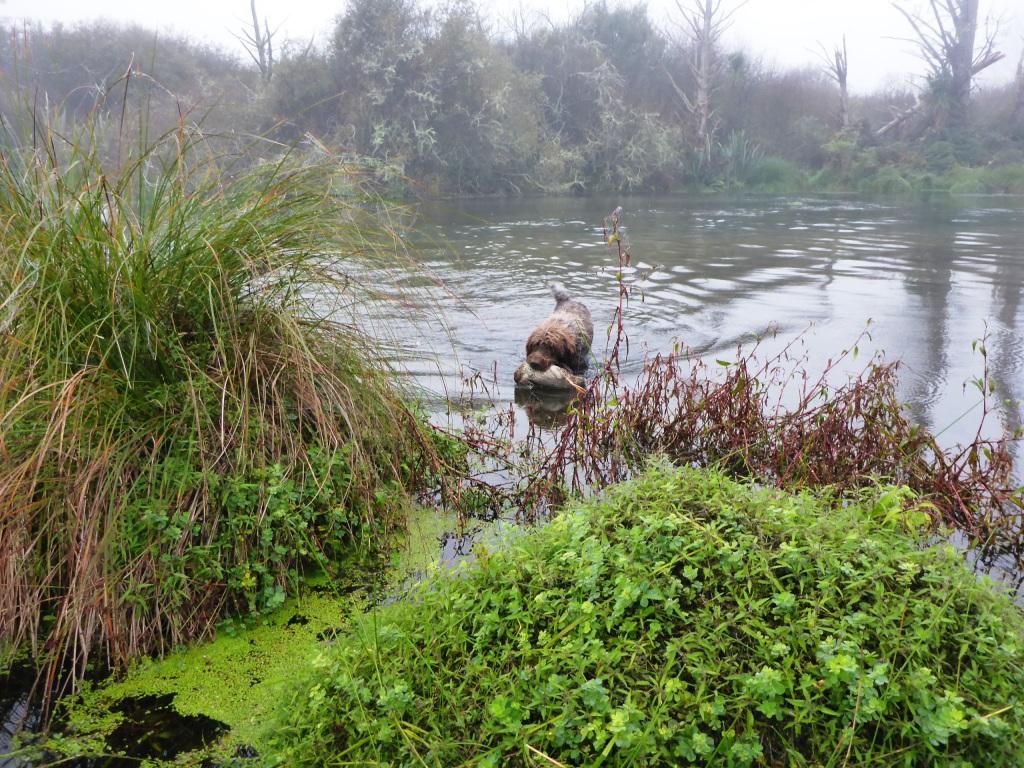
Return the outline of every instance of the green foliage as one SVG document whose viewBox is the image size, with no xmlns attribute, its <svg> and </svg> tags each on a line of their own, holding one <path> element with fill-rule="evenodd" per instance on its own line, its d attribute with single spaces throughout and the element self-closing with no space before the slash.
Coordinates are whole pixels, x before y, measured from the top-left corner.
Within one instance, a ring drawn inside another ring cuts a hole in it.
<svg viewBox="0 0 1024 768">
<path fill-rule="evenodd" d="M 1024 194 L 1024 162 L 1012 165 L 1008 164 L 984 169 L 985 183 L 988 191 L 996 193 L 1017 194 Z"/>
<path fill-rule="evenodd" d="M 222 163 L 201 135 L 183 129 L 134 148 L 121 166 L 105 163 L 89 129 L 59 135 L 35 124 L 46 140 L 17 145 L 12 135 L 0 160 L 0 294 L 3 310 L 0 326 L 0 419 L 4 460 L 0 470 L 0 565 L 11 586 L 0 593 L 0 639 L 14 651 L 27 646 L 40 654 L 34 661 L 81 672 L 97 655 L 121 665 L 137 653 L 159 651 L 205 633 L 229 610 L 261 612 L 280 605 L 306 562 L 327 566 L 352 540 L 371 540 L 383 528 L 400 523 L 402 490 L 420 481 L 435 461 L 433 447 L 396 391 L 375 342 L 359 331 L 356 316 L 363 299 L 344 273 L 356 253 L 363 268 L 403 257 L 399 246 L 368 205 L 339 195 L 338 167 L 283 159 L 240 171 Z"/>
<path fill-rule="evenodd" d="M 303 126 L 316 125 L 326 132 L 333 129 L 338 109 L 338 95 L 332 81 L 330 64 L 326 56 L 316 51 L 306 51 L 284 58 L 275 64 L 274 73 L 266 98 L 264 108 L 270 113 L 268 117 L 276 124 L 279 137 L 286 140 L 295 141 L 301 138 Z"/>
<path fill-rule="evenodd" d="M 272 88 L 272 105 L 283 118 L 293 113 L 296 127 L 309 127 L 377 160 L 387 182 L 401 177 L 428 185 L 428 191 L 454 188 L 465 192 L 520 191 L 543 146 L 537 80 L 515 70 L 505 54 L 486 35 L 471 4 L 453 3 L 432 14 L 408 0 L 357 0 L 340 16 L 327 57 L 306 54 L 298 71 L 284 67 L 282 78 L 310 92 L 315 108 L 308 112 L 296 110 L 305 99 L 283 82 Z"/>
<path fill-rule="evenodd" d="M 924 111 L 935 117 L 950 112 L 950 83 L 931 79 L 924 94 L 892 89 L 852 100 L 851 113 L 856 126 L 835 131 L 838 88 L 820 68 L 778 69 L 739 50 L 721 50 L 711 94 L 716 157 L 708 158 L 697 136 L 696 114 L 685 105 L 696 93 L 689 44 L 653 21 L 644 3 L 614 4 L 597 0 L 559 23 L 518 23 L 509 36 L 486 26 L 487 7 L 472 0 L 430 4 L 420 0 L 352 0 L 339 15 L 325 46 L 276 41 L 274 77 L 268 84 L 228 52 L 136 27 L 100 22 L 75 26 L 8 28 L 0 39 L 0 107 L 20 88 L 63 107 L 78 120 L 98 108 L 116 125 L 125 117 L 123 75 L 132 67 L 132 90 L 148 99 L 149 126 L 159 132 L 173 128 L 182 116 L 202 115 L 207 130 L 221 130 L 225 143 L 245 131 L 288 143 L 327 147 L 339 157 L 358 158 L 387 192 L 486 194 L 593 190 L 670 191 L 683 187 L 756 187 L 776 194 L 801 188 L 808 179 L 768 164 L 774 180 L 749 181 L 755 161 L 769 156 L 792 163 L 823 189 L 898 192 L 914 191 L 949 188 L 946 178 L 958 166 L 984 169 L 999 153 L 1023 149 L 1021 130 L 1008 112 L 1017 95 L 1010 82 L 974 93 L 969 122 L 909 119 L 880 139 L 876 131 L 923 95 Z M 988 191 L 1007 183 L 963 183 L 959 191 Z"/>
<path fill-rule="evenodd" d="M 912 192 L 914 187 L 900 172 L 895 166 L 886 165 L 879 168 L 877 172 L 862 180 L 858 186 L 861 191 L 884 194 L 908 194 Z"/>
<path fill-rule="evenodd" d="M 955 149 L 952 143 L 947 141 L 936 141 L 928 144 L 924 149 L 923 155 L 928 170 L 932 172 L 941 174 L 949 172 L 953 168 L 957 161 Z"/>
<path fill-rule="evenodd" d="M 999 167 L 1017 165 L 1024 165 L 1024 149 L 1010 148 L 997 152 L 990 161 L 990 166 Z"/>
<path fill-rule="evenodd" d="M 811 179 L 812 186 L 825 189 L 852 190 L 877 194 L 892 194 L 905 195 L 923 191 L 946 190 L 953 194 L 1020 194 L 1024 189 L 1024 163 L 1020 162 L 1020 151 L 1012 148 L 1001 151 L 981 167 L 968 166 L 961 158 L 962 148 L 969 145 L 976 161 L 980 156 L 977 141 L 963 139 L 960 134 L 919 143 L 894 142 L 879 146 L 864 145 L 852 131 L 836 136 L 825 145 L 829 163 Z"/>
<path fill-rule="evenodd" d="M 782 158 L 771 156 L 762 159 L 754 163 L 747 176 L 747 183 L 752 187 L 769 192 L 774 191 L 784 192 L 799 189 L 804 183 L 804 175 L 799 168 L 792 163 Z"/>
<path fill-rule="evenodd" d="M 1022 616 L 1009 599 L 975 578 L 950 546 L 924 548 L 904 530 L 922 517 L 904 490 L 874 488 L 841 503 L 809 493 L 793 495 L 737 484 L 721 475 L 689 469 L 651 468 L 644 476 L 556 518 L 538 531 L 516 537 L 456 575 L 442 575 L 359 622 L 354 632 L 320 658 L 304 683 L 283 706 L 279 743 L 271 761 L 283 765 L 692 765 L 1017 766 L 1022 762 Z"/>
<path fill-rule="evenodd" d="M 598 188 L 627 192 L 667 186 L 681 175 L 678 148 L 681 136 L 656 119 L 655 115 L 634 113 L 628 109 L 621 94 L 623 82 L 613 69 L 601 68 L 590 76 L 597 91 L 598 117 L 586 131 L 587 139 L 581 150 L 582 160 L 581 175 Z"/>
<path fill-rule="evenodd" d="M 1024 194 L 1024 163 L 991 166 L 982 168 L 972 168 L 958 167 L 950 174 L 949 181 L 950 193 L 957 194 Z"/>
<path fill-rule="evenodd" d="M 982 174 L 974 169 L 963 169 L 961 168 L 952 176 L 949 188 L 950 193 L 956 195 L 971 195 L 984 194 L 988 191 L 982 177 Z"/>
<path fill-rule="evenodd" d="M 858 139 L 855 133 L 851 131 L 845 131 L 837 134 L 823 146 L 831 167 L 842 174 L 849 173 L 858 158 Z"/>
<path fill-rule="evenodd" d="M 733 131 L 725 142 L 718 145 L 718 158 L 722 165 L 722 171 L 725 183 L 729 185 L 743 184 L 747 182 L 755 165 L 760 162 L 763 156 L 763 151 L 759 145 L 748 138 L 744 131 Z"/>
<path fill-rule="evenodd" d="M 581 12 L 576 27 L 582 39 L 598 42 L 602 54 L 612 69 L 623 78 L 625 90 L 622 95 L 631 105 L 638 105 L 648 101 L 656 92 L 656 86 L 663 76 L 659 69 L 664 57 L 668 42 L 652 21 L 644 4 L 609 6 L 605 0 L 600 0 L 586 6 Z"/>
</svg>

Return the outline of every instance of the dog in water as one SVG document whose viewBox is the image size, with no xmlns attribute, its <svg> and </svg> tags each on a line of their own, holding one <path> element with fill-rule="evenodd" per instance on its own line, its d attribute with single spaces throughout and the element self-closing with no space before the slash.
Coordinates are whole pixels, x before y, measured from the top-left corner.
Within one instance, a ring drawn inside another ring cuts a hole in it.
<svg viewBox="0 0 1024 768">
<path fill-rule="evenodd" d="M 563 285 L 557 283 L 551 286 L 556 304 L 553 312 L 531 332 L 526 343 L 526 364 L 516 371 L 515 378 L 517 384 L 524 384 L 531 380 L 539 381 L 549 377 L 542 376 L 554 367 L 574 376 L 581 376 L 588 366 L 590 349 L 593 338 L 594 327 L 590 312 L 584 304 L 572 298 Z M 563 375 L 557 378 L 569 378 Z"/>
</svg>

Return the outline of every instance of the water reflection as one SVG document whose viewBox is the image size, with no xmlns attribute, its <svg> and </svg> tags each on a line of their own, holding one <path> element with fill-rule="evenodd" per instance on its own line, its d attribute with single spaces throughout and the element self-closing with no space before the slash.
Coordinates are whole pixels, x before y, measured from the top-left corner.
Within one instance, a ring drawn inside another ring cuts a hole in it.
<svg viewBox="0 0 1024 768">
<path fill-rule="evenodd" d="M 992 288 L 995 322 L 991 327 L 993 352 L 991 360 L 991 374 L 999 395 L 1006 401 L 1001 411 L 1004 430 L 1012 433 L 1022 427 L 1021 404 L 1024 393 L 1024 334 L 1020 333 L 1024 320 L 1020 315 L 1020 302 L 1022 290 L 1019 280 L 1019 264 L 1015 266 L 1012 257 L 997 262 Z M 1014 443 L 1011 452 L 1016 462 L 1019 458 L 1020 443 Z"/>
<path fill-rule="evenodd" d="M 933 406 L 940 397 L 948 375 L 947 342 L 949 338 L 948 311 L 953 278 L 953 266 L 956 259 L 955 225 L 941 212 L 927 208 L 920 223 L 913 221 L 907 239 L 915 245 L 911 252 L 912 257 L 903 273 L 907 293 L 916 300 L 916 306 L 911 304 L 906 333 L 914 337 L 913 364 L 909 367 L 913 379 L 909 384 L 908 399 L 913 420 L 930 429 L 935 430 Z"/>
<path fill-rule="evenodd" d="M 22 730 L 31 731 L 40 725 L 41 715 L 38 708 L 30 705 L 31 694 L 36 678 L 35 671 L 25 666 L 20 665 L 8 670 L 0 669 L 0 768 L 23 768 L 27 763 L 19 757 L 10 756 L 15 746 L 15 737 Z"/>
<path fill-rule="evenodd" d="M 564 425 L 568 417 L 568 410 L 576 400 L 578 396 L 575 392 L 541 391 L 532 388 L 516 387 L 514 394 L 515 402 L 524 412 L 527 416 L 529 424 L 544 429 L 550 430 Z"/>
</svg>

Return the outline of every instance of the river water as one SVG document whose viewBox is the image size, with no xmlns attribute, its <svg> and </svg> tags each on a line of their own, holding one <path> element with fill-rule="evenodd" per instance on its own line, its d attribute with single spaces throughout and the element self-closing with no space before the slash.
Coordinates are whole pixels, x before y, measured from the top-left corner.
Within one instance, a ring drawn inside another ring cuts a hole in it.
<svg viewBox="0 0 1024 768">
<path fill-rule="evenodd" d="M 450 327 L 434 321 L 407 327 L 400 309 L 387 319 L 388 328 L 400 334 L 407 369 L 438 401 L 460 391 L 460 380 L 476 372 L 498 381 L 497 402 L 512 400 L 512 372 L 522 360 L 526 334 L 553 306 L 548 284 L 559 280 L 592 309 L 596 328 L 595 349 L 599 358 L 617 300 L 614 252 L 602 242 L 602 218 L 620 204 L 633 259 L 636 287 L 625 317 L 631 352 L 625 367 L 627 376 L 641 368 L 644 352 L 668 351 L 676 341 L 716 359 L 733 357 L 737 345 L 776 328 L 778 334 L 765 348 L 776 349 L 801 334 L 812 372 L 853 343 L 866 328 L 872 337 L 859 342 L 860 358 L 848 366 L 860 370 L 867 354 L 878 352 L 901 363 L 901 394 L 914 421 L 940 433 L 943 444 L 970 440 L 977 424 L 979 394 L 964 383 L 981 374 L 983 361 L 971 344 L 987 333 L 990 374 L 998 389 L 990 433 L 1021 424 L 1020 400 L 1024 394 L 1024 315 L 1020 307 L 1024 276 L 1024 200 L 1017 198 L 944 198 L 928 201 L 872 201 L 819 197 L 712 199 L 703 197 L 656 197 L 648 198 L 551 198 L 471 200 L 421 206 L 416 227 L 421 259 L 445 289 L 434 292 Z"/>
</svg>

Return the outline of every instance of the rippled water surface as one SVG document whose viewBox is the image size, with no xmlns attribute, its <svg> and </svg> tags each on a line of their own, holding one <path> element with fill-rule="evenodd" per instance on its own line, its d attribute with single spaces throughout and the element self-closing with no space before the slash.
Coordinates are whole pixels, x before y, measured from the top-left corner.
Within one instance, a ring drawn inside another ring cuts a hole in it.
<svg viewBox="0 0 1024 768">
<path fill-rule="evenodd" d="M 422 325 L 405 338 L 413 374 L 435 394 L 457 391 L 459 377 L 475 371 L 496 375 L 506 399 L 512 396 L 511 378 L 530 328 L 552 309 L 548 283 L 560 280 L 591 307 L 597 328 L 598 355 L 615 305 L 614 256 L 601 240 L 602 217 L 621 204 L 636 269 L 649 271 L 626 314 L 632 353 L 626 371 L 639 369 L 644 350 L 667 350 L 676 340 L 714 357 L 729 357 L 737 345 L 775 326 L 780 335 L 767 346 L 780 345 L 805 331 L 812 369 L 852 344 L 870 322 L 871 340 L 860 345 L 862 354 L 877 351 L 902 362 L 902 392 L 916 421 L 941 432 L 948 443 L 973 435 L 972 416 L 956 421 L 979 400 L 963 383 L 981 372 L 982 361 L 971 345 L 988 330 L 990 365 L 1002 398 L 1019 400 L 1024 393 L 1024 317 L 1019 309 L 1024 275 L 1024 200 L 997 198 L 885 202 L 821 198 L 770 198 L 735 200 L 667 198 L 479 200 L 423 206 L 418 224 L 428 265 L 451 291 L 440 300 L 451 326 L 451 347 L 439 324 Z M 1020 423 L 1020 409 L 1003 405 L 997 420 L 1010 427 Z"/>
</svg>

